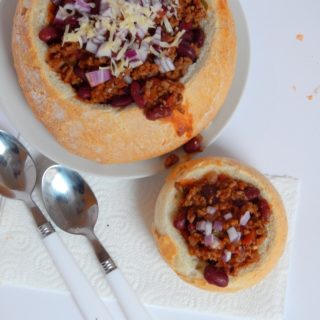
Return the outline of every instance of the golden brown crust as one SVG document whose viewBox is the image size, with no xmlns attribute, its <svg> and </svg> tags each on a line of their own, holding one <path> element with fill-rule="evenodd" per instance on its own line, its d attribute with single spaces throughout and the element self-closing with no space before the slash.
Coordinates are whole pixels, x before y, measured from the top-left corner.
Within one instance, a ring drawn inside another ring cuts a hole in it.
<svg viewBox="0 0 320 320">
<path fill-rule="evenodd" d="M 83 157 L 103 163 L 119 163 L 152 158 L 166 153 L 177 148 L 208 126 L 219 110 L 225 99 L 233 77 L 236 57 L 236 43 L 233 19 L 225 0 L 208 0 L 211 17 L 207 25 L 208 30 L 214 30 L 212 41 L 208 41 L 203 57 L 196 65 L 195 69 L 185 83 L 184 104 L 187 110 L 186 121 L 190 122 L 190 115 L 192 119 L 192 131 L 181 136 L 176 133 L 176 125 L 168 121 L 148 121 L 140 108 L 126 108 L 121 111 L 116 111 L 112 108 L 92 107 L 80 101 L 74 97 L 74 93 L 69 85 L 63 83 L 44 61 L 46 47 L 38 38 L 38 34 L 44 23 L 46 14 L 45 10 L 49 0 L 19 0 L 14 21 L 12 44 L 14 62 L 21 87 L 31 108 L 36 116 L 62 145 L 71 152 Z"/>
<path fill-rule="evenodd" d="M 261 280 L 271 271 L 278 261 L 283 252 L 287 236 L 287 220 L 284 206 L 279 194 L 268 180 L 260 173 L 254 169 L 231 159 L 211 157 L 193 160 L 181 164 L 174 168 L 168 177 L 160 193 L 156 206 L 154 229 L 153 233 L 160 253 L 166 261 L 181 278 L 189 283 L 205 290 L 223 292 L 231 292 L 243 289 L 252 286 Z M 241 271 L 239 275 L 235 277 L 230 277 L 229 284 L 226 288 L 221 288 L 210 284 L 205 281 L 201 272 L 196 271 L 196 267 L 198 259 L 189 255 L 185 241 L 178 231 L 172 226 L 173 215 L 178 204 L 177 195 L 175 188 L 175 182 L 187 179 L 199 179 L 207 173 L 212 170 L 225 173 L 253 184 L 259 188 L 264 198 L 269 202 L 272 212 L 272 216 L 268 228 L 268 237 L 260 253 L 261 253 L 261 258 L 259 262 Z"/>
</svg>

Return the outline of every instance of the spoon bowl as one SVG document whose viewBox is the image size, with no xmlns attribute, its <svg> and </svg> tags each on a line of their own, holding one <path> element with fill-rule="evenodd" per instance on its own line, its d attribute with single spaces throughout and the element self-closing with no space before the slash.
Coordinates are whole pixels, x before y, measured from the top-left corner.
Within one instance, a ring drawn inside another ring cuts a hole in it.
<svg viewBox="0 0 320 320">
<path fill-rule="evenodd" d="M 0 194 L 8 198 L 26 201 L 30 202 L 30 196 L 36 184 L 36 168 L 33 160 L 24 146 L 13 136 L 1 130 L 0 131 Z"/>
<path fill-rule="evenodd" d="M 98 207 L 97 200 L 91 189 L 78 173 L 59 165 L 53 165 L 45 173 L 42 180 L 43 199 L 47 210 L 56 224 L 64 231 L 75 234 L 88 235 L 88 232 L 92 233 L 98 217 Z"/>
</svg>

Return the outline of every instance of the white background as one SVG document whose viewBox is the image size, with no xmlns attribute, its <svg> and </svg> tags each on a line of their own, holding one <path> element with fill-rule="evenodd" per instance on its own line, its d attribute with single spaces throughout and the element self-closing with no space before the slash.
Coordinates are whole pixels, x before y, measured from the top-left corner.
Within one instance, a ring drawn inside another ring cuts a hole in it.
<svg viewBox="0 0 320 320">
<path fill-rule="evenodd" d="M 295 234 L 295 238 L 288 289 L 286 319 L 317 319 L 319 304 L 320 257 L 317 246 L 320 241 L 320 154 L 319 148 L 320 128 L 320 17 L 320 1 L 316 0 L 239 0 L 245 13 L 249 27 L 251 46 L 250 70 L 248 82 L 240 104 L 231 122 L 216 142 L 205 152 L 217 155 L 232 156 L 254 166 L 261 171 L 270 174 L 287 174 L 301 179 L 301 198 Z M 55 320 L 59 319 L 74 320 L 81 319 L 68 296 L 59 294 L 33 291 L 26 291 L 1 286 L 0 291 L 0 318 L 6 320 L 30 319 L 35 320 Z M 213 316 L 193 316 L 153 308 L 152 312 L 161 319 L 218 319 Z M 304 41 L 299 41 L 295 38 L 298 33 L 304 34 Z M 313 100 L 308 100 L 308 95 L 313 95 Z"/>
</svg>

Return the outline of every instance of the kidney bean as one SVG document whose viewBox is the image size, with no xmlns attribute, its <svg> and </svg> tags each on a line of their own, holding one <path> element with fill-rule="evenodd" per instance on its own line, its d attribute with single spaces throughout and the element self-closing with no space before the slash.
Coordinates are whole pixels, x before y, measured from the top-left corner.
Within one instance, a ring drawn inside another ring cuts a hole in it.
<svg viewBox="0 0 320 320">
<path fill-rule="evenodd" d="M 53 22 L 53 26 L 63 31 L 60 32 L 64 32 L 65 27 L 68 25 L 69 25 L 69 31 L 73 31 L 75 29 L 79 27 L 79 22 L 77 16 L 70 16 L 63 20 L 56 20 Z"/>
<path fill-rule="evenodd" d="M 183 146 L 183 150 L 187 153 L 191 153 L 200 152 L 204 149 L 202 149 L 201 141 L 201 137 L 197 136 L 190 140 L 185 144 Z"/>
<path fill-rule="evenodd" d="M 61 32 L 55 27 L 50 25 L 45 27 L 39 32 L 39 39 L 47 43 L 51 43 L 51 42 L 59 40 L 61 36 Z"/>
<path fill-rule="evenodd" d="M 180 21 L 179 28 L 181 30 L 191 30 L 192 28 L 192 22 L 188 22 L 188 23 L 183 21 L 181 23 Z"/>
<path fill-rule="evenodd" d="M 197 47 L 201 48 L 204 44 L 205 39 L 205 35 L 204 31 L 200 28 L 198 28 L 193 30 L 193 36 L 194 34 L 193 40 L 197 46 Z"/>
<path fill-rule="evenodd" d="M 146 115 L 147 119 L 152 120 L 156 120 L 158 119 L 167 117 L 171 115 L 172 113 L 172 109 L 165 107 L 161 105 L 159 105 L 152 108 L 153 109 L 149 109 L 146 111 Z"/>
<path fill-rule="evenodd" d="M 179 230 L 185 230 L 187 226 L 186 221 L 186 217 L 185 213 L 181 213 L 175 218 L 173 223 L 175 228 Z"/>
<path fill-rule="evenodd" d="M 91 88 L 88 86 L 84 86 L 80 87 L 77 91 L 77 94 L 79 98 L 84 99 L 90 99 L 91 97 Z"/>
<path fill-rule="evenodd" d="M 133 102 L 133 100 L 131 96 L 129 95 L 123 95 L 121 96 L 115 96 L 111 99 L 110 104 L 115 107 L 123 107 L 127 106 Z"/>
<path fill-rule="evenodd" d="M 255 199 L 259 197 L 260 193 L 259 189 L 258 189 L 254 187 L 249 187 L 244 190 L 245 195 L 248 200 L 252 200 Z"/>
<path fill-rule="evenodd" d="M 144 108 L 145 104 L 145 102 L 143 96 L 142 89 L 140 83 L 136 81 L 133 81 L 130 87 L 130 93 L 134 101 L 140 108 Z"/>
<path fill-rule="evenodd" d="M 190 30 L 186 31 L 182 37 L 183 40 L 190 43 L 194 42 L 194 34 L 193 30 Z"/>
<path fill-rule="evenodd" d="M 228 284 L 229 280 L 228 276 L 223 270 L 219 269 L 212 265 L 207 265 L 204 271 L 204 277 L 208 283 L 213 284 L 220 287 L 226 287 Z"/>
<path fill-rule="evenodd" d="M 270 207 L 268 203 L 265 199 L 261 199 L 259 204 L 259 208 L 261 212 L 262 218 L 267 221 L 268 221 L 271 213 L 270 211 Z"/>
<path fill-rule="evenodd" d="M 70 25 L 69 26 L 69 31 L 71 31 L 79 27 L 79 22 L 76 16 L 71 16 L 67 17 L 64 21 L 64 26 Z"/>
<path fill-rule="evenodd" d="M 179 46 L 177 50 L 177 54 L 182 57 L 187 57 L 191 59 L 193 61 L 195 61 L 197 57 L 195 51 L 189 44 L 184 41 L 182 41 Z"/>
</svg>

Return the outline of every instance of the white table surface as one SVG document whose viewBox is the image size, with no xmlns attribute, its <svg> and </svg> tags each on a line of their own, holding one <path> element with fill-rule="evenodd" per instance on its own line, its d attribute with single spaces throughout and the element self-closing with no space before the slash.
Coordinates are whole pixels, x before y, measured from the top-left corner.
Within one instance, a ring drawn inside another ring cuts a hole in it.
<svg viewBox="0 0 320 320">
<path fill-rule="evenodd" d="M 250 71 L 247 85 L 239 106 L 232 120 L 216 142 L 205 152 L 217 155 L 232 156 L 249 164 L 266 173 L 294 176 L 301 179 L 301 194 L 287 294 L 286 319 L 317 319 L 319 306 L 320 262 L 316 244 L 320 242 L 319 226 L 320 222 L 320 156 L 318 141 L 320 137 L 320 21 L 319 17 L 320 7 L 320 0 L 254 0 L 239 0 L 244 10 L 249 27 L 251 46 Z M 6 320 L 30 319 L 35 320 L 55 320 L 59 319 L 74 320 L 81 319 L 69 296 L 58 293 L 0 286 L 0 318 Z M 151 312 L 159 319 L 200 319 L 219 319 L 213 315 L 209 316 L 151 308 Z M 296 38 L 296 34 L 304 34 L 304 40 L 299 42 Z M 312 100 L 306 97 L 313 95 Z"/>
</svg>

